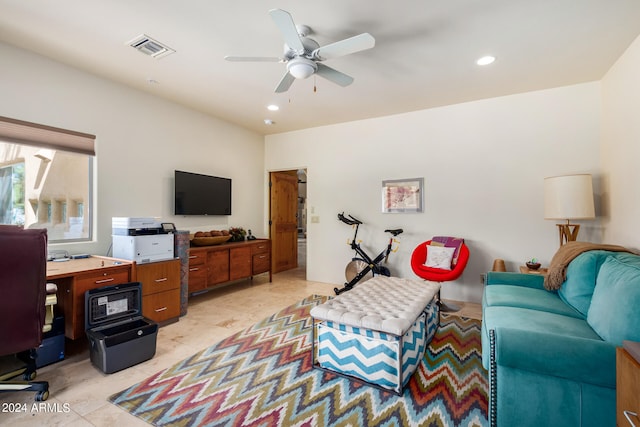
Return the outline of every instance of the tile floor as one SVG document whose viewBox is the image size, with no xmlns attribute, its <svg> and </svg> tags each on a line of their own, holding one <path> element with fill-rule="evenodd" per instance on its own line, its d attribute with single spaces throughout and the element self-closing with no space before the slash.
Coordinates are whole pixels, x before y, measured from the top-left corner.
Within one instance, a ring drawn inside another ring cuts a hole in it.
<svg viewBox="0 0 640 427">
<path fill-rule="evenodd" d="M 122 371 L 108 375 L 104 374 L 91 365 L 86 348 L 77 350 L 63 361 L 38 369 L 38 379 L 50 382 L 50 398 L 45 402 L 34 402 L 32 393 L 0 393 L 0 425 L 23 426 L 147 426 L 149 425 L 108 402 L 109 396 L 211 345 L 235 332 L 251 325 L 282 308 L 292 304 L 311 294 L 333 295 L 333 284 L 306 281 L 304 267 L 274 275 L 273 282 L 269 283 L 267 274 L 217 289 L 190 299 L 187 315 L 182 317 L 180 321 L 160 328 L 158 334 L 156 355 L 150 360 Z M 479 304 L 457 303 L 462 306 L 459 314 L 480 319 L 481 311 Z"/>
</svg>

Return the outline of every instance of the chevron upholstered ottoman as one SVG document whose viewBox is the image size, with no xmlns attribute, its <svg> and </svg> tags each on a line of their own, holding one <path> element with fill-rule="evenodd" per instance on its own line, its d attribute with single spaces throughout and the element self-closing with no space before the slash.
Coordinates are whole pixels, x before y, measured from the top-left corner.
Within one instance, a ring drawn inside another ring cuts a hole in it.
<svg viewBox="0 0 640 427">
<path fill-rule="evenodd" d="M 439 283 L 392 277 L 377 276 L 311 310 L 313 325 L 313 366 L 347 376 L 357 378 L 375 386 L 402 394 L 403 389 L 422 359 L 426 346 L 434 335 L 439 323 L 439 309 L 436 296 L 440 288 Z"/>
</svg>

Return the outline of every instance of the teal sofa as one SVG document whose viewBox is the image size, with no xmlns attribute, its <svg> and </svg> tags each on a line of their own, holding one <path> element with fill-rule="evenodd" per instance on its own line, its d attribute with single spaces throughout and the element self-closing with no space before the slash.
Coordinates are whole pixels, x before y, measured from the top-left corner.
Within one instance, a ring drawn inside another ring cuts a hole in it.
<svg viewBox="0 0 640 427">
<path fill-rule="evenodd" d="M 483 364 L 489 373 L 490 391 L 489 417 L 491 426 L 507 427 L 540 426 L 582 426 L 604 427 L 616 425 L 615 403 L 616 373 L 615 349 L 625 340 L 640 341 L 640 256 L 629 253 L 592 250 L 578 255 L 566 267 L 566 279 L 558 291 L 545 290 L 542 275 L 501 272 L 491 272 L 487 274 L 483 298 L 482 343 Z"/>
</svg>

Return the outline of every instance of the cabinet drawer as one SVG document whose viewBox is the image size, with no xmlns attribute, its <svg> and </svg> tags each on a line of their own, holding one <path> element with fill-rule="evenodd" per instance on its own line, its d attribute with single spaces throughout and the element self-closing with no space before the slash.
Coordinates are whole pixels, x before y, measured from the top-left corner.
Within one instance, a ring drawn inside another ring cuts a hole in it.
<svg viewBox="0 0 640 427">
<path fill-rule="evenodd" d="M 205 250 L 196 250 L 190 249 L 189 252 L 188 258 L 189 262 L 189 266 L 194 265 L 204 264 L 206 260 L 207 256 L 207 251 Z"/>
<path fill-rule="evenodd" d="M 180 289 L 174 289 L 149 295 L 143 297 L 143 316 L 148 318 L 157 322 L 162 322 L 170 319 L 179 317 L 180 313 Z"/>
<path fill-rule="evenodd" d="M 251 252 L 253 255 L 263 253 L 269 253 L 270 251 L 270 242 L 268 241 L 264 241 L 266 242 L 261 242 L 253 244 L 251 247 Z"/>
<path fill-rule="evenodd" d="M 271 266 L 270 253 L 265 253 L 263 254 L 259 254 L 253 255 L 252 264 L 252 274 L 256 275 L 262 273 L 269 271 Z"/>
<path fill-rule="evenodd" d="M 205 289 L 207 286 L 207 269 L 205 265 L 189 266 L 188 283 L 188 289 L 189 293 L 191 293 Z"/>
<path fill-rule="evenodd" d="M 172 260 L 146 264 L 138 264 L 137 269 L 137 281 L 142 282 L 143 292 L 143 296 L 172 289 L 180 288 L 180 260 Z"/>
<path fill-rule="evenodd" d="M 114 269 L 96 274 L 77 275 L 75 289 L 76 294 L 81 295 L 84 299 L 84 293 L 88 290 L 109 286 L 126 283 L 130 281 L 130 268 L 128 267 L 121 269 Z"/>
</svg>

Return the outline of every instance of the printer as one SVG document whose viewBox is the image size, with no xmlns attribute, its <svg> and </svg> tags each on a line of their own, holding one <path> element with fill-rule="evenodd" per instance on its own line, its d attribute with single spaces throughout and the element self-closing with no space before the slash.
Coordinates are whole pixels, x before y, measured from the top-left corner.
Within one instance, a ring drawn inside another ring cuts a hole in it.
<svg viewBox="0 0 640 427">
<path fill-rule="evenodd" d="M 112 231 L 113 257 L 134 261 L 138 263 L 143 263 L 174 259 L 174 236 L 172 232 L 167 231 L 159 219 L 146 217 L 112 217 Z"/>
</svg>

